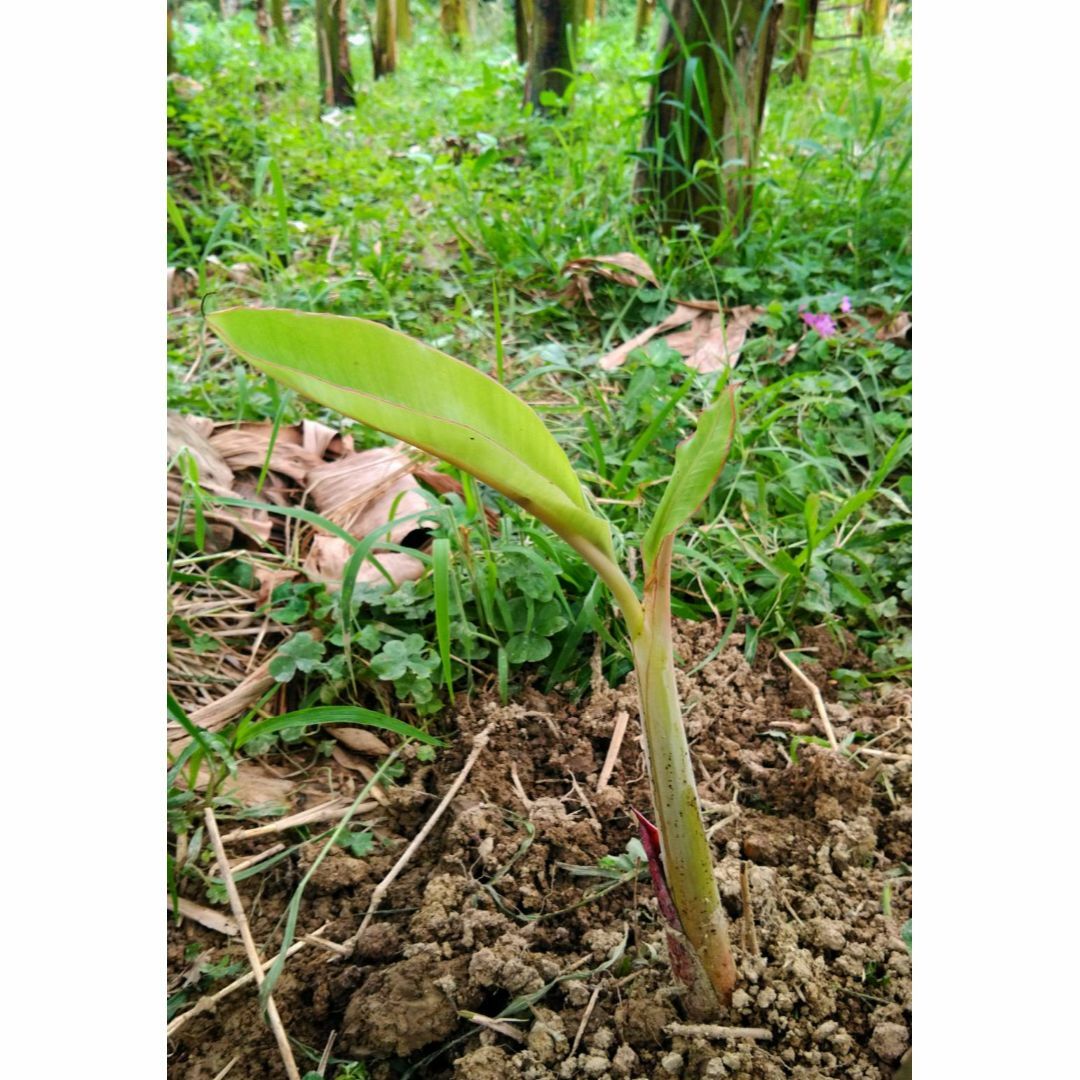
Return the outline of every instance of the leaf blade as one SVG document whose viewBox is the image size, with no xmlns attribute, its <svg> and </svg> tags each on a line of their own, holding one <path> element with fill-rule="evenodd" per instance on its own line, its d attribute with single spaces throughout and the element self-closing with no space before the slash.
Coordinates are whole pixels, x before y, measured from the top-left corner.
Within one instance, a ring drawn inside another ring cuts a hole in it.
<svg viewBox="0 0 1080 1080">
<path fill-rule="evenodd" d="M 581 536 L 606 555 L 612 556 L 610 529 L 605 520 L 591 512 L 569 460 L 535 412 L 520 399 L 475 368 L 386 327 L 360 319 L 283 310 L 234 308 L 209 315 L 208 323 L 227 344 L 256 367 L 308 397 L 463 468 L 511 498 L 559 532 Z"/>
<path fill-rule="evenodd" d="M 734 435 L 736 412 L 733 389 L 728 385 L 700 416 L 694 434 L 677 448 L 675 467 L 653 519 L 642 541 L 642 552 L 647 566 L 651 565 L 664 539 L 672 534 L 690 518 L 711 491 L 725 463 Z"/>
<path fill-rule="evenodd" d="M 412 739 L 437 747 L 445 745 L 442 740 L 394 717 L 357 706 L 316 706 L 293 711 L 258 722 L 245 729 L 236 743 L 236 749 L 258 737 L 297 727 L 356 724 L 393 732 L 406 739 Z"/>
</svg>

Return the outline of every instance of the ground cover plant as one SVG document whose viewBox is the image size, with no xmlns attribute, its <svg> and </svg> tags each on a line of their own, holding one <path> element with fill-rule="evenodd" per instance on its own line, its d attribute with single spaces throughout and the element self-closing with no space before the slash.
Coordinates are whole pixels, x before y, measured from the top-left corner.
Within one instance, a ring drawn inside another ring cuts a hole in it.
<svg viewBox="0 0 1080 1080">
<path fill-rule="evenodd" d="M 593 715 L 605 694 L 638 693 L 634 658 L 609 597 L 565 540 L 466 475 L 405 457 L 414 503 L 395 488 L 379 535 L 345 533 L 347 573 L 308 575 L 312 537 L 329 535 L 336 514 L 307 498 L 309 472 L 280 472 L 281 445 L 316 420 L 353 439 L 351 448 L 327 449 L 324 466 L 381 448 L 385 440 L 239 364 L 210 331 L 204 313 L 234 305 L 284 307 L 374 319 L 487 372 L 540 415 L 606 518 L 632 589 L 645 581 L 649 532 L 683 443 L 725 376 L 700 360 L 717 341 L 738 385 L 739 421 L 720 480 L 672 551 L 673 662 L 699 776 L 721 900 L 733 925 L 740 986 L 759 994 L 725 842 L 739 843 L 759 906 L 782 822 L 795 803 L 756 769 L 782 769 L 810 809 L 792 827 L 802 843 L 827 795 L 848 831 L 877 827 L 882 878 L 842 852 L 861 843 L 821 819 L 833 866 L 877 890 L 874 908 L 894 942 L 910 914 L 909 853 L 901 841 L 907 746 L 888 730 L 910 662 L 910 318 L 908 48 L 901 20 L 885 38 L 815 55 L 809 81 L 772 84 L 758 155 L 753 215 L 744 230 L 715 236 L 691 225 L 664 234 L 631 195 L 656 33 L 635 47 L 633 7 L 616 4 L 579 34 L 568 110 L 542 118 L 524 110 L 511 15 L 487 4 L 466 47 L 448 47 L 434 11 L 419 7 L 393 77 L 372 80 L 361 22 L 352 44 L 356 108 L 320 111 L 314 32 L 305 6 L 295 4 L 286 47 L 260 37 L 252 11 L 221 20 L 216 7 L 186 2 L 175 15 L 169 106 L 169 406 L 204 428 L 233 473 L 210 476 L 190 433 L 172 457 L 170 889 L 174 901 L 226 914 L 224 887 L 202 821 L 207 804 L 235 835 L 289 820 L 325 796 L 339 814 L 261 834 L 283 846 L 236 876 L 269 905 L 254 927 L 268 959 L 282 945 L 291 898 L 295 940 L 327 920 L 349 938 L 383 869 L 425 818 L 399 800 L 445 791 L 479 727 L 467 714 L 497 710 L 493 737 L 522 738 L 521 701 L 562 729 L 576 715 L 590 737 L 551 743 L 595 803 L 603 834 L 587 841 L 542 802 L 557 774 L 517 761 L 532 833 L 500 816 L 461 849 L 481 866 L 484 903 L 532 934 L 527 916 L 563 907 L 621 927 L 613 897 L 649 894 L 644 865 L 622 853 L 637 830 L 628 805 L 647 806 L 628 739 L 608 786 L 590 784 L 610 746 L 613 717 Z M 577 962 L 553 937 L 531 945 L 542 983 L 527 990 L 500 976 L 444 1023 L 435 1045 L 343 1034 L 377 990 L 338 983 L 323 1006 L 292 1005 L 290 963 L 273 980 L 290 1036 L 311 1042 L 315 1070 L 331 1029 L 343 1032 L 322 1073 L 420 1068 L 416 1075 L 470 1075 L 456 1060 L 517 1045 L 482 1020 L 553 1027 L 555 1002 L 578 1022 L 587 1004 L 551 957 Z M 798 945 L 858 968 L 863 1018 L 813 1002 L 784 1014 L 796 1066 L 822 1069 L 812 1032 L 836 1015 L 868 1075 L 891 1075 L 889 1034 L 905 1024 L 903 949 L 850 938 L 845 952 L 808 936 Z M 652 1072 L 672 1053 L 705 1076 L 689 1035 L 664 1035 L 656 1049 L 633 1042 L 605 983 L 630 976 L 659 989 L 664 966 L 637 928 L 580 968 L 601 989 L 571 1059 L 605 1055 L 592 1032 L 613 1029 Z M 753 736 L 733 721 L 740 758 L 703 719 L 694 681 L 736 661 L 755 673 L 765 664 L 789 691 L 761 683 L 768 707 Z M 170 932 L 177 973 L 169 998 L 177 1017 L 248 965 L 188 919 Z M 841 756 L 864 787 L 817 760 L 830 752 L 813 700 L 781 654 L 823 690 Z M 547 856 L 548 909 L 517 880 L 545 846 L 545 827 L 566 842 Z M 482 760 L 457 799 L 500 793 L 522 812 L 518 791 L 492 778 Z M 394 906 L 431 908 L 427 902 L 407 871 L 389 895 Z M 239 712 L 204 726 L 204 710 L 246 686 Z M 736 826 L 712 808 L 731 799 L 716 766 L 744 792 Z M 731 1023 L 778 1026 L 736 993 Z M 837 916 L 779 892 L 808 927 Z M 230 430 L 263 440 L 247 457 L 224 454 Z M 361 894 L 349 924 L 333 875 Z M 191 1041 L 181 1041 L 177 1076 L 199 1067 Z M 264 855 L 259 839 L 224 836 L 245 855 Z M 719 629 L 703 650 L 685 620 Z M 822 35 L 844 31 L 843 15 L 818 15 Z M 764 1049 L 748 1056 L 745 1075 L 767 1075 Z M 296 796 L 296 779 L 320 772 L 328 779 Z M 614 350 L 663 323 L 665 328 L 611 360 Z M 425 874 L 452 872 L 433 852 Z M 221 1020 L 238 1054 L 242 1028 Z M 617 780 L 627 805 L 606 803 Z M 620 252 L 621 265 L 590 262 Z"/>
</svg>

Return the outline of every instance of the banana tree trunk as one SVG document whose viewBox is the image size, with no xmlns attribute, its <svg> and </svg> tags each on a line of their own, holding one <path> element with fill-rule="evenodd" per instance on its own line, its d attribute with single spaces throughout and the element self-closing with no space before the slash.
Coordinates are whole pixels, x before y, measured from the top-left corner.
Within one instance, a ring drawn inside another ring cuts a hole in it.
<svg viewBox="0 0 1080 1080">
<path fill-rule="evenodd" d="M 275 37 L 279 45 L 285 48 L 288 44 L 288 33 L 285 0 L 270 0 L 270 15 Z"/>
<path fill-rule="evenodd" d="M 396 0 L 396 25 L 397 41 L 407 44 L 412 42 L 412 21 L 409 6 L 409 0 Z"/>
<path fill-rule="evenodd" d="M 651 23 L 655 6 L 655 0 L 637 0 L 635 19 L 635 25 L 634 38 L 635 44 L 640 44 L 647 30 Z"/>
<path fill-rule="evenodd" d="M 797 77 L 803 81 L 807 80 L 813 52 L 814 33 L 819 0 L 785 0 L 778 26 L 776 55 L 786 61 L 780 71 L 780 80 L 786 83 Z"/>
<path fill-rule="evenodd" d="M 656 206 L 661 228 L 666 230 L 681 222 L 696 221 L 713 235 L 744 228 L 752 207 L 755 159 L 776 39 L 780 7 L 772 0 L 672 0 L 671 13 L 661 39 L 659 74 L 653 84 L 635 187 L 638 198 Z"/>
<path fill-rule="evenodd" d="M 533 0 L 514 0 L 515 41 L 518 61 L 521 64 L 527 64 L 529 60 L 529 51 L 530 29 L 533 16 Z"/>
<path fill-rule="evenodd" d="M 880 36 L 884 31 L 889 5 L 888 0 L 864 0 L 861 21 L 861 32 L 863 36 Z"/>
<path fill-rule="evenodd" d="M 376 0 L 376 13 L 374 29 L 372 36 L 373 70 L 374 78 L 378 79 L 395 72 L 397 61 L 397 0 Z"/>
<path fill-rule="evenodd" d="M 533 0 L 533 14 L 529 60 L 525 88 L 525 102 L 538 111 L 547 111 L 540 99 L 547 90 L 562 98 L 572 76 L 571 40 L 574 33 L 575 13 L 575 0 Z"/>
<path fill-rule="evenodd" d="M 330 107 L 349 107 L 355 104 L 352 73 L 349 54 L 346 0 L 316 0 L 316 29 L 320 84 L 323 104 Z"/>
<path fill-rule="evenodd" d="M 440 17 L 441 26 L 444 34 L 454 48 L 459 48 L 469 38 L 469 21 L 466 0 L 441 0 Z"/>
<path fill-rule="evenodd" d="M 174 46 L 173 10 L 171 2 L 167 6 L 167 74 L 171 75 L 177 70 L 175 57 Z"/>
<path fill-rule="evenodd" d="M 266 8 L 266 0 L 254 0 L 255 18 L 256 25 L 261 41 L 265 44 L 269 44 L 270 34 L 270 20 Z"/>
</svg>

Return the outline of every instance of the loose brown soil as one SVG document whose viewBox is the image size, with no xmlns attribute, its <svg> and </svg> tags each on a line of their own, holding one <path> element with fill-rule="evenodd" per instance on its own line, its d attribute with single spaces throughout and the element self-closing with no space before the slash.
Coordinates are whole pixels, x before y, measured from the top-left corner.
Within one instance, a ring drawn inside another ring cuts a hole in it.
<svg viewBox="0 0 1080 1080">
<path fill-rule="evenodd" d="M 866 663 L 823 631 L 806 635 L 818 661 L 803 668 L 823 689 L 839 740 L 854 730 L 879 737 L 872 746 L 893 756 L 839 757 L 828 749 L 803 742 L 793 764 L 788 753 L 792 733 L 817 733 L 792 711 L 814 709 L 809 693 L 764 646 L 752 670 L 743 658 L 739 635 L 694 675 L 684 674 L 707 658 L 719 639 L 709 624 L 683 624 L 678 628 L 679 680 L 721 891 L 731 921 L 741 979 L 732 1008 L 715 1019 L 721 1025 L 768 1028 L 771 1040 L 754 1041 L 672 1033 L 686 1018 L 667 966 L 662 928 L 648 881 L 625 883 L 592 902 L 580 902 L 604 881 L 570 874 L 565 865 L 592 867 L 605 855 L 622 853 L 635 831 L 628 807 L 649 808 L 633 683 L 598 691 L 577 707 L 531 692 L 507 707 L 481 700 L 457 718 L 464 736 L 433 765 L 410 762 L 407 785 L 394 791 L 378 833 L 391 846 L 362 860 L 336 849 L 323 863 L 306 891 L 298 933 L 329 923 L 322 936 L 341 942 L 357 929 L 373 888 L 429 815 L 458 770 L 476 732 L 494 722 L 491 742 L 448 812 L 383 902 L 383 909 L 346 961 L 313 946 L 292 957 L 274 995 L 289 1035 L 314 1053 L 299 1069 L 312 1069 L 331 1032 L 338 1032 L 334 1058 L 363 1060 L 375 1080 L 404 1076 L 463 1080 L 607 1078 L 892 1078 L 910 1042 L 910 956 L 899 934 L 911 911 L 910 692 L 888 686 L 841 704 L 827 671 Z M 170 1044 L 170 1077 L 210 1080 L 238 1054 L 231 1080 L 284 1076 L 278 1053 L 248 988 L 178 1030 Z M 241 885 L 256 939 L 267 957 L 276 949 L 278 918 L 319 847 L 313 844 L 293 860 Z M 192 923 L 169 924 L 170 975 L 177 979 L 186 968 L 185 947 L 197 942 L 215 958 L 242 958 L 240 945 Z M 595 786 L 619 709 L 633 718 L 610 787 L 598 795 Z M 462 1010 L 495 1018 L 511 1001 L 549 987 L 506 1033 L 462 1018 Z M 739 882 L 743 864 L 747 869 L 758 955 L 751 950 Z M 601 971 L 604 965 L 625 940 L 625 955 Z M 529 805 L 515 791 L 515 771 Z"/>
</svg>

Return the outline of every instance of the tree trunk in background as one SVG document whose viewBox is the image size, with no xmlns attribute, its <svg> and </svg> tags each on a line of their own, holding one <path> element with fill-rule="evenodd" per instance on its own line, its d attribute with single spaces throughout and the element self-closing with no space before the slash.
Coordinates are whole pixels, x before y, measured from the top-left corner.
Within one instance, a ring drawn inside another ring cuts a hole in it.
<svg viewBox="0 0 1080 1080">
<path fill-rule="evenodd" d="M 582 21 L 592 24 L 596 22 L 596 0 L 582 0 L 581 15 Z"/>
<path fill-rule="evenodd" d="M 376 16 L 372 39 L 373 66 L 374 78 L 378 79 L 395 71 L 397 60 L 397 28 L 396 24 L 397 0 L 376 0 Z"/>
<path fill-rule="evenodd" d="M 409 0 L 396 0 L 396 33 L 397 41 L 408 44 L 412 42 L 412 21 L 409 6 Z"/>
<path fill-rule="evenodd" d="M 803 81 L 807 80 L 813 51 L 814 32 L 819 0 L 785 0 L 780 17 L 777 39 L 777 55 L 785 59 L 785 64 L 780 73 L 782 82 L 790 82 L 795 75 Z"/>
<path fill-rule="evenodd" d="M 269 44 L 269 39 L 270 21 L 266 9 L 266 0 L 254 0 L 255 18 L 256 26 L 263 44 Z"/>
<path fill-rule="evenodd" d="M 635 23 L 635 33 L 634 38 L 635 44 L 640 44 L 651 22 L 655 5 L 655 0 L 637 0 Z"/>
<path fill-rule="evenodd" d="M 283 47 L 288 46 L 288 34 L 285 7 L 285 0 L 270 0 L 270 7 L 271 21 L 278 44 Z"/>
<path fill-rule="evenodd" d="M 316 0 L 316 25 L 320 83 L 323 104 L 328 106 L 348 107 L 355 104 L 352 76 L 347 37 L 347 13 L 346 0 Z"/>
<path fill-rule="evenodd" d="M 444 34 L 453 46 L 458 49 L 469 36 L 468 9 L 465 0 L 441 0 L 440 20 Z"/>
<path fill-rule="evenodd" d="M 530 39 L 530 51 L 525 90 L 525 102 L 532 104 L 537 111 L 547 111 L 540 103 L 541 95 L 549 90 L 562 98 L 572 76 L 572 63 L 570 47 L 571 36 L 574 32 L 575 0 L 533 0 L 533 18 Z"/>
<path fill-rule="evenodd" d="M 173 11 L 172 4 L 171 2 L 167 4 L 167 75 L 173 74 L 176 70 L 176 65 L 173 41 L 174 34 L 173 25 Z"/>
<path fill-rule="evenodd" d="M 672 17 L 664 27 L 659 58 L 659 76 L 653 84 L 644 135 L 642 155 L 635 178 L 636 197 L 655 204 L 662 229 L 683 221 L 695 220 L 714 235 L 744 227 L 751 212 L 757 139 L 762 122 L 780 9 L 772 0 L 671 0 Z M 687 59 L 696 59 L 690 85 L 686 85 Z M 742 163 L 724 168 L 725 161 Z"/>
<path fill-rule="evenodd" d="M 521 65 L 529 62 L 529 43 L 530 29 L 533 13 L 533 0 L 514 0 L 515 40 L 518 60 Z"/>
<path fill-rule="evenodd" d="M 888 12 L 888 0 L 864 0 L 861 21 L 861 35 L 866 36 L 878 36 L 883 34 Z"/>
</svg>

